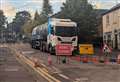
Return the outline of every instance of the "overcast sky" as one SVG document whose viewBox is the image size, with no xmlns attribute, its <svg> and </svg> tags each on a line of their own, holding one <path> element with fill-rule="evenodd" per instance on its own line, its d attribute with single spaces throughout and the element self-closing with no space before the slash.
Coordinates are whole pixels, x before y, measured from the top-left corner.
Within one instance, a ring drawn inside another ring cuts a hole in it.
<svg viewBox="0 0 120 82">
<path fill-rule="evenodd" d="M 0 9 L 4 10 L 5 15 L 7 16 L 9 21 L 11 21 L 13 17 L 14 17 L 16 12 L 19 11 L 26 10 L 30 12 L 33 17 L 35 11 L 38 10 L 40 13 L 42 6 L 42 4 L 43 0 L 0 0 Z M 98 8 L 104 9 L 108 9 L 115 5 L 117 2 L 120 3 L 120 0 L 89 0 L 89 2 L 96 5 L 95 7 Z M 61 7 L 63 2 L 65 2 L 65 0 L 50 0 L 50 4 L 54 7 L 52 7 L 54 11 L 55 14 L 57 12 L 60 11 L 60 7 Z"/>
</svg>

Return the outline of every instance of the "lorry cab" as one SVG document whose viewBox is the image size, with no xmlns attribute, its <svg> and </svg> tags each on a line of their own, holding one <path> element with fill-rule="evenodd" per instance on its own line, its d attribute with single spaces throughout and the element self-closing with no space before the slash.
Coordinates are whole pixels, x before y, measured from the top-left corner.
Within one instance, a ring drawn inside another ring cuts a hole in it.
<svg viewBox="0 0 120 82">
<path fill-rule="evenodd" d="M 48 27 L 50 31 L 49 30 L 50 34 L 49 32 L 48 37 L 47 43 L 53 48 L 54 51 L 56 45 L 59 44 L 73 44 L 71 45 L 75 48 L 73 49 L 77 49 L 77 44 L 78 40 L 77 33 L 77 24 L 69 19 L 57 19 L 53 18 L 53 20 L 52 18 L 49 24 L 51 25 L 47 25 L 51 27 Z"/>
</svg>

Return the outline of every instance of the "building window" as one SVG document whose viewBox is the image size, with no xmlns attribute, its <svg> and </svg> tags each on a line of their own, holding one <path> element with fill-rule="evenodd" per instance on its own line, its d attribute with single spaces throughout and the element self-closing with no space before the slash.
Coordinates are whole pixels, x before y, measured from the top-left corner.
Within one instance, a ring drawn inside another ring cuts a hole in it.
<svg viewBox="0 0 120 82">
<path fill-rule="evenodd" d="M 108 34 L 107 37 L 108 37 L 107 42 L 108 46 L 109 46 L 113 47 L 112 46 L 111 34 Z"/>
<path fill-rule="evenodd" d="M 117 24 L 117 18 L 118 20 L 117 11 L 116 11 L 114 12 L 113 13 L 113 24 Z"/>
<path fill-rule="evenodd" d="M 104 40 L 106 40 L 106 36 L 104 34 Z"/>
<path fill-rule="evenodd" d="M 109 19 L 109 15 L 107 15 L 106 18 L 106 23 L 108 26 L 110 22 Z"/>
<path fill-rule="evenodd" d="M 108 40 L 111 40 L 111 35 L 109 33 L 108 38 Z"/>
</svg>

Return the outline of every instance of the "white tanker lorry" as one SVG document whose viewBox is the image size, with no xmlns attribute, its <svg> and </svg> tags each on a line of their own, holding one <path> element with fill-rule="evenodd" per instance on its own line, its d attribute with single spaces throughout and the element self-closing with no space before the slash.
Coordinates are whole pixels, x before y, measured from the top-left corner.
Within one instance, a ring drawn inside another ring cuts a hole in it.
<svg viewBox="0 0 120 82">
<path fill-rule="evenodd" d="M 74 47 L 73 51 L 77 49 L 77 44 L 78 40 L 77 33 L 77 24 L 69 19 L 61 19 L 53 18 L 49 18 L 48 22 L 44 24 L 38 26 L 33 29 L 32 33 L 32 37 L 31 46 L 34 48 L 38 48 L 42 51 L 47 51 L 51 53 L 52 54 L 56 53 L 55 52 L 55 46 L 58 44 L 70 44 Z"/>
</svg>

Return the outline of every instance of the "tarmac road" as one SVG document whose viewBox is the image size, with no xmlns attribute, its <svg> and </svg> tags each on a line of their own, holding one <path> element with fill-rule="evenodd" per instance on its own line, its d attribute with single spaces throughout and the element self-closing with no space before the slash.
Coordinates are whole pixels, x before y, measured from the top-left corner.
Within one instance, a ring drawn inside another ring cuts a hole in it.
<svg viewBox="0 0 120 82">
<path fill-rule="evenodd" d="M 60 81 L 63 82 L 120 82 L 120 65 L 116 64 L 107 64 L 109 65 L 103 64 L 80 64 L 80 62 L 71 61 L 70 59 L 70 64 L 57 64 L 56 61 L 56 56 L 51 56 L 52 60 L 52 66 L 49 66 L 48 63 L 47 59 L 48 57 L 48 53 L 42 53 L 41 51 L 32 49 L 28 44 L 16 44 L 18 45 L 14 45 L 14 49 L 15 47 L 18 51 L 22 52 L 23 55 L 28 57 L 29 58 L 34 57 L 32 58 L 37 58 L 39 61 L 39 63 L 43 63 L 49 70 L 47 71 L 54 72 L 58 72 L 58 73 L 54 75 L 53 73 L 53 76 L 57 78 L 57 75 L 58 75 L 65 78 L 69 80 L 70 81 L 66 81 L 63 79 L 59 78 L 58 79 L 62 80 Z M 54 67 L 55 69 L 52 68 Z"/>
<path fill-rule="evenodd" d="M 0 46 L 0 82 L 49 82 L 42 77 L 38 75 L 31 69 L 20 61 L 19 62 L 16 58 L 11 52 L 9 48 L 2 46 Z"/>
</svg>

